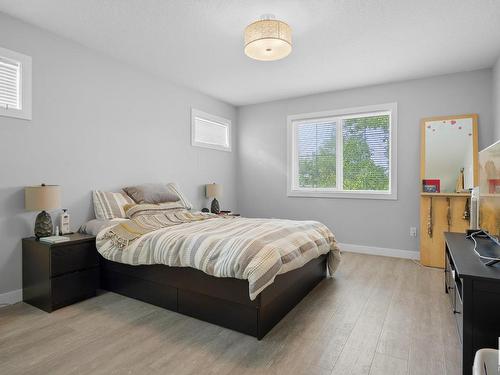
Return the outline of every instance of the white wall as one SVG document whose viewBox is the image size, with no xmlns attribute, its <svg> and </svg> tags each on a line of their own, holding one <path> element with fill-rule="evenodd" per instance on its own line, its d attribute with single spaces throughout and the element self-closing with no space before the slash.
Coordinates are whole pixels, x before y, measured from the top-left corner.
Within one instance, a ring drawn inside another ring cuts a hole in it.
<svg viewBox="0 0 500 375">
<path fill-rule="evenodd" d="M 495 134 L 495 140 L 500 140 L 500 56 L 493 68 L 493 108 L 494 112 Z M 495 142 L 490 142 L 493 143 Z"/>
<path fill-rule="evenodd" d="M 238 197 L 240 211 L 243 215 L 320 220 L 330 227 L 340 242 L 361 245 L 417 251 L 419 241 L 409 236 L 409 226 L 419 226 L 419 157 L 420 135 L 419 120 L 423 117 L 471 113 L 479 113 L 479 131 L 480 147 L 492 143 L 493 134 L 491 102 L 491 69 L 478 71 L 328 93 L 241 107 L 238 115 L 239 139 Z M 287 115 L 384 103 L 398 102 L 398 201 L 380 200 L 308 198 L 287 197 L 286 192 L 286 119 Z"/>
<path fill-rule="evenodd" d="M 0 117 L 0 294 L 21 288 L 21 238 L 31 235 L 36 213 L 24 213 L 23 186 L 44 183 L 61 184 L 63 206 L 70 210 L 73 230 L 92 216 L 91 189 L 118 189 L 127 184 L 176 181 L 198 208 L 205 204 L 203 184 L 215 181 L 224 185 L 224 195 L 221 201 L 223 208 L 236 209 L 235 184 L 236 146 L 231 153 L 207 149 L 193 148 L 190 144 L 190 106 L 233 120 L 233 135 L 236 140 L 236 109 L 232 106 L 193 91 L 175 86 L 76 44 L 26 24 L 0 13 L 0 46 L 32 56 L 33 60 L 33 120 L 29 121 Z"/>
</svg>

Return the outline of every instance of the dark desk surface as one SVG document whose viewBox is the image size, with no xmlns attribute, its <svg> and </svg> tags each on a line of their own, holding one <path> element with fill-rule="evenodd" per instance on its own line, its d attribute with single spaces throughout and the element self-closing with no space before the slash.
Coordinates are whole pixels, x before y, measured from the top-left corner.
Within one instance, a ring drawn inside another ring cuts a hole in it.
<svg viewBox="0 0 500 375">
<path fill-rule="evenodd" d="M 458 275 L 462 278 L 475 278 L 495 280 L 500 281 L 500 262 L 493 266 L 486 266 L 482 260 L 477 255 L 474 251 L 474 242 L 469 239 L 465 239 L 465 233 L 457 233 L 445 232 L 445 239 Z M 494 251 L 493 249 L 499 246 L 487 239 L 476 239 L 478 246 L 484 246 L 486 250 Z"/>
</svg>

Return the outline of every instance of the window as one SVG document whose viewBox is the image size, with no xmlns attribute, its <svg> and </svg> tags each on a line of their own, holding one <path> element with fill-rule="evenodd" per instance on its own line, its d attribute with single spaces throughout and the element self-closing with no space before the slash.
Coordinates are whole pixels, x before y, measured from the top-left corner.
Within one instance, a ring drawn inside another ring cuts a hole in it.
<svg viewBox="0 0 500 375">
<path fill-rule="evenodd" d="M 31 119 L 31 57 L 12 51 L 0 47 L 0 115 L 5 116 L 26 119 Z"/>
<path fill-rule="evenodd" d="M 390 199 L 397 199 L 396 172 L 396 135 L 397 107 L 396 103 L 326 112 L 288 116 L 288 196 Z"/>
<path fill-rule="evenodd" d="M 217 116 L 213 115 L 194 109 L 192 109 L 191 129 L 192 133 L 192 145 L 195 146 L 227 151 L 231 151 L 231 121 Z"/>
</svg>

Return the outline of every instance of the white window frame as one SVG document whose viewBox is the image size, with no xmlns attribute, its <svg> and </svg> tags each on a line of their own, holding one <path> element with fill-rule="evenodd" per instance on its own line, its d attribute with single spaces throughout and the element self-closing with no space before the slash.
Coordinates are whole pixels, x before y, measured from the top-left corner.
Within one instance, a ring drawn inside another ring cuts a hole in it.
<svg viewBox="0 0 500 375">
<path fill-rule="evenodd" d="M 380 199 L 391 200 L 397 200 L 397 103 L 384 103 L 386 104 L 373 105 L 336 110 L 311 113 L 297 114 L 287 116 L 287 144 L 288 148 L 287 157 L 287 196 L 292 197 L 342 198 Z M 341 190 L 343 181 L 342 177 L 343 153 L 342 146 L 343 142 L 342 131 L 342 121 L 346 118 L 361 117 L 373 114 L 381 114 L 379 113 L 389 114 L 390 118 L 389 137 L 390 141 L 389 148 L 389 191 L 357 190 Z M 311 120 L 332 121 L 336 121 L 336 148 L 337 152 L 336 175 L 336 180 L 337 184 L 336 188 L 299 188 L 298 181 L 297 125 L 306 122 L 310 122 Z"/>
<path fill-rule="evenodd" d="M 19 91 L 20 109 L 8 108 L 0 105 L 0 116 L 31 120 L 32 118 L 32 57 L 4 48 L 0 47 L 0 57 L 7 59 L 20 64 L 20 82 L 19 86 L 20 92 Z"/>
<path fill-rule="evenodd" d="M 200 147 L 218 150 L 229 152 L 231 152 L 232 139 L 231 132 L 231 120 L 218 116 L 193 108 L 192 107 L 191 114 L 191 142 L 192 146 Z M 227 128 L 228 146 L 224 146 L 196 141 L 195 126 L 196 122 L 196 118 L 200 118 L 204 120 L 224 126 Z"/>
</svg>

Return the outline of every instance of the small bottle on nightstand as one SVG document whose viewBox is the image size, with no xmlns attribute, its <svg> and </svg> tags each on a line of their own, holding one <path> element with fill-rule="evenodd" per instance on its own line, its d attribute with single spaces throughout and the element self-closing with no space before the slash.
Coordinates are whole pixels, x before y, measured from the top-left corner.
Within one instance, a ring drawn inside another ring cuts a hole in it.
<svg viewBox="0 0 500 375">
<path fill-rule="evenodd" d="M 63 209 L 63 213 L 61 214 L 60 221 L 60 230 L 62 235 L 64 235 L 70 233 L 69 224 L 69 213 L 68 215 L 67 209 Z"/>
</svg>

